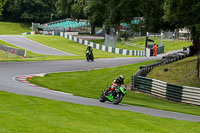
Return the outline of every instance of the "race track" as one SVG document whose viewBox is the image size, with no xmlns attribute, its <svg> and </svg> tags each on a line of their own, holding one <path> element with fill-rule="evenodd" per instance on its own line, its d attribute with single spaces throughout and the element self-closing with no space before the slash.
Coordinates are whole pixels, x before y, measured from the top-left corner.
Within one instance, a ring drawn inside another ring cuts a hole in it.
<svg viewBox="0 0 200 133">
<path fill-rule="evenodd" d="M 0 62 L 0 90 L 23 95 L 33 96 L 50 99 L 86 105 L 97 106 L 101 107 L 108 108 L 123 110 L 129 110 L 129 111 L 142 113 L 154 116 L 161 117 L 171 118 L 181 120 L 196 121 L 200 121 L 200 116 L 189 115 L 185 114 L 178 113 L 153 109 L 128 105 L 121 104 L 119 105 L 115 105 L 107 103 L 101 103 L 95 99 L 86 98 L 70 95 L 70 94 L 53 91 L 43 88 L 29 85 L 29 84 L 18 82 L 15 78 L 25 75 L 44 73 L 60 72 L 73 71 L 79 71 L 92 69 L 96 69 L 110 67 L 119 66 L 128 64 L 132 64 L 151 60 L 160 59 L 161 55 L 156 57 L 152 57 L 148 58 L 144 57 L 110 58 L 104 59 L 96 59 L 95 62 L 88 62 L 85 60 L 79 60 L 57 61 L 51 61 L 29 62 Z"/>
<path fill-rule="evenodd" d="M 34 41 L 28 39 L 22 36 L 12 35 L 0 35 L 0 40 L 2 40 L 11 44 L 15 45 L 19 47 L 33 52 L 38 54 L 45 55 L 71 55 L 72 57 L 72 54 L 61 51 L 44 45 Z"/>
</svg>

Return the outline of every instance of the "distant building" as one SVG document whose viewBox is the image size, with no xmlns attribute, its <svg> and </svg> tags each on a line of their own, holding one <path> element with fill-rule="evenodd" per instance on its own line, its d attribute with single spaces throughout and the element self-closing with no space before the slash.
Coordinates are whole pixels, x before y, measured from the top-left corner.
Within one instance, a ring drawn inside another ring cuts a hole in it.
<svg viewBox="0 0 200 133">
<path fill-rule="evenodd" d="M 191 41 L 191 34 L 189 30 L 190 29 L 182 28 L 184 29 L 179 29 L 178 34 L 178 39 L 180 40 Z"/>
</svg>

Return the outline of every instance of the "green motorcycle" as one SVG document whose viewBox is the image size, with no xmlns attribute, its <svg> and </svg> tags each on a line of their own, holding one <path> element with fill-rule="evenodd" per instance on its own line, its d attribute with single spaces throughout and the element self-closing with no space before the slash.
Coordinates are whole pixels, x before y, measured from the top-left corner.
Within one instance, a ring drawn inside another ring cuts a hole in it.
<svg viewBox="0 0 200 133">
<path fill-rule="evenodd" d="M 108 101 L 114 103 L 112 104 L 117 104 L 121 102 L 123 98 L 127 91 L 126 92 L 126 88 L 125 85 L 121 85 L 121 86 L 114 87 L 116 88 L 112 91 L 108 91 L 107 93 L 104 89 L 102 92 L 102 95 L 100 96 L 99 101 L 102 102 Z"/>
</svg>

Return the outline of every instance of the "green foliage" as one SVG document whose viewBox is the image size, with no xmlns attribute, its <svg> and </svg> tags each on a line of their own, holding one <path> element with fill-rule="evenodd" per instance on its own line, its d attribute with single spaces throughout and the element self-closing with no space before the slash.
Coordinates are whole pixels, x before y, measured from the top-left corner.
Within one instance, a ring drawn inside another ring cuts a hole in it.
<svg viewBox="0 0 200 133">
<path fill-rule="evenodd" d="M 163 5 L 164 0 L 145 0 L 142 4 L 142 13 L 145 20 L 144 23 L 145 21 L 145 27 L 147 31 L 157 33 L 157 32 L 159 33 L 162 27 L 163 21 L 162 17 L 164 14 Z"/>
<path fill-rule="evenodd" d="M 171 24 L 176 25 L 177 28 L 180 28 L 189 27 L 193 25 L 199 24 L 200 14 L 199 15 L 200 7 L 200 2 L 196 0 L 177 0 L 166 0 L 165 3 L 164 8 L 165 12 L 164 19 L 171 22 Z"/>
<path fill-rule="evenodd" d="M 5 19 L 10 19 L 13 21 L 19 21 L 36 22 L 41 22 L 39 23 L 45 22 L 49 22 L 50 18 L 50 14 L 55 14 L 55 4 L 56 0 L 50 0 L 52 1 L 46 0 L 7 0 L 7 1 L 4 7 L 3 6 L 3 10 L 2 14 Z"/>
<path fill-rule="evenodd" d="M 105 16 L 105 9 L 106 11 L 105 3 L 108 1 L 106 0 L 89 0 L 86 2 L 86 6 L 84 10 L 84 13 L 87 14 L 88 18 L 91 23 L 94 23 L 98 21 L 103 22 L 105 19 L 104 14 Z"/>
<path fill-rule="evenodd" d="M 164 6 L 165 14 L 163 18 L 176 28 L 187 28 L 190 30 L 192 37 L 193 41 L 194 51 L 196 54 L 200 49 L 200 13 L 199 15 L 200 9 L 200 2 L 197 0 L 166 0 Z"/>
<path fill-rule="evenodd" d="M 106 26 L 111 27 L 117 29 L 119 28 L 121 22 L 126 22 L 131 23 L 131 21 L 134 17 L 138 17 L 140 15 L 140 11 L 139 9 L 140 5 L 140 1 L 138 0 L 139 1 L 122 0 L 109 0 L 106 5 L 106 16 L 105 22 Z"/>
<path fill-rule="evenodd" d="M 7 0 L 0 0 L 0 16 L 1 14 L 2 8 L 6 1 Z"/>
<path fill-rule="evenodd" d="M 58 16 L 63 17 L 71 17 L 71 8 L 74 2 L 74 0 L 57 0 L 56 4 L 56 8 Z"/>
<path fill-rule="evenodd" d="M 59 17 L 69 17 L 74 19 L 78 19 L 85 18 L 84 9 L 86 5 L 86 1 L 88 0 L 57 0 L 56 5 L 56 9 Z"/>
</svg>

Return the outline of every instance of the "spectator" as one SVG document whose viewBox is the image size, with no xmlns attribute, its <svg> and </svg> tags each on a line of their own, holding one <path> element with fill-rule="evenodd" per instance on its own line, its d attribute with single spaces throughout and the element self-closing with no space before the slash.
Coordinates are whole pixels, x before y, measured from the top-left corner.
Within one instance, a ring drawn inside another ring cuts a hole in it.
<svg viewBox="0 0 200 133">
<path fill-rule="evenodd" d="M 154 54 L 152 55 L 157 56 L 157 45 L 155 43 L 153 48 Z"/>
</svg>

